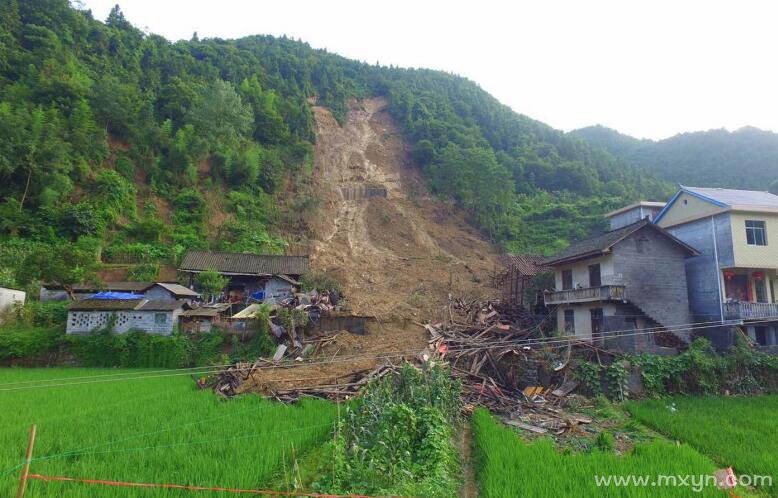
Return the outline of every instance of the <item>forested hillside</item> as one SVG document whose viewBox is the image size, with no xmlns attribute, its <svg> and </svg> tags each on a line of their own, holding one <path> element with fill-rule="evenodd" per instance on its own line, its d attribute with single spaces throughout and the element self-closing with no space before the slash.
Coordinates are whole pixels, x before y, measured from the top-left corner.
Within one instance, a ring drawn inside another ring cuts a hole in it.
<svg viewBox="0 0 778 498">
<path fill-rule="evenodd" d="M 93 19 L 90 12 L 70 8 L 66 0 L 0 0 L 0 238 L 0 285 L 20 285 L 59 272 L 57 280 L 84 280 L 93 275 L 95 254 L 107 262 L 142 262 L 131 278 L 154 278 L 160 261 L 174 262 L 188 246 L 259 252 L 284 252 L 284 235 L 303 214 L 315 212 L 316 196 L 307 186 L 315 137 L 311 101 L 327 107 L 342 121 L 350 98 L 385 95 L 391 112 L 414 149 L 414 157 L 434 193 L 458 202 L 487 237 L 512 249 L 550 251 L 601 226 L 599 214 L 631 198 L 664 198 L 671 186 L 637 170 L 626 161 L 510 110 L 470 81 L 442 72 L 381 67 L 349 60 L 289 39 L 257 36 L 234 40 L 209 39 L 171 42 L 135 29 L 116 6 L 104 23 Z"/>
<path fill-rule="evenodd" d="M 658 141 L 636 139 L 603 126 L 592 126 L 573 131 L 571 135 L 584 139 L 593 146 L 605 149 L 614 155 L 628 161 L 657 176 L 673 182 L 692 186 L 737 188 L 765 190 L 770 186 L 771 190 L 778 190 L 778 134 L 751 127 L 746 127 L 730 132 L 722 129 L 680 134 L 670 138 Z"/>
</svg>

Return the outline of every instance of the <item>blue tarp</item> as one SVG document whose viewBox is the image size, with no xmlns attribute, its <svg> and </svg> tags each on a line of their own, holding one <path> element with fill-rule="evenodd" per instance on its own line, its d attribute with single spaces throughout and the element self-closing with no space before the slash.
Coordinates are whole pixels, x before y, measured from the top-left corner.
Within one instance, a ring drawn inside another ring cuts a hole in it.
<svg viewBox="0 0 778 498">
<path fill-rule="evenodd" d="M 144 295 L 122 292 L 99 292 L 89 297 L 88 299 L 107 299 L 120 300 L 139 299 L 143 299 Z"/>
<path fill-rule="evenodd" d="M 250 294 L 251 299 L 258 301 L 263 301 L 265 298 L 265 292 L 264 290 L 260 290 L 254 292 Z"/>
</svg>

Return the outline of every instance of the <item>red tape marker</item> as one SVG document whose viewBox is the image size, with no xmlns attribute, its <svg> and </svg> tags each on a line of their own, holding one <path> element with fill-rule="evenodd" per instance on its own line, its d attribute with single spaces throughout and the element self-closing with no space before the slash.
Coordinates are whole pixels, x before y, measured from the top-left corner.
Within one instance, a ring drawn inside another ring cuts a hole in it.
<svg viewBox="0 0 778 498">
<path fill-rule="evenodd" d="M 319 498 L 399 498 L 397 497 L 377 497 L 365 495 L 341 495 L 314 493 L 292 492 L 269 490 L 263 490 L 243 489 L 219 487 L 209 487 L 189 485 L 171 484 L 143 483 L 115 481 L 92 479 L 83 479 L 60 476 L 45 476 L 37 474 L 30 474 L 27 479 L 36 479 L 44 481 L 62 481 L 89 484 L 96 484 L 109 486 L 177 489 L 195 491 L 214 491 L 249 494 L 260 494 L 276 496 L 302 497 Z"/>
</svg>

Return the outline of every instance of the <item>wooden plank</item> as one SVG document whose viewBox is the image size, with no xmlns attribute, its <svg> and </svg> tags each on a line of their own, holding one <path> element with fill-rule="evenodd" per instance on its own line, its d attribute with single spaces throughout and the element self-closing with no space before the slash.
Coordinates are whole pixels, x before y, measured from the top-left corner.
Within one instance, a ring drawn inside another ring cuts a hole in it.
<svg viewBox="0 0 778 498">
<path fill-rule="evenodd" d="M 548 433 L 548 430 L 540 427 L 535 426 L 516 420 L 507 419 L 503 419 L 504 422 L 509 425 L 538 434 L 544 434 Z"/>
<path fill-rule="evenodd" d="M 277 363 L 278 362 L 280 361 L 287 349 L 287 346 L 284 344 L 282 344 L 278 346 L 276 351 L 273 357 L 273 361 Z"/>
</svg>

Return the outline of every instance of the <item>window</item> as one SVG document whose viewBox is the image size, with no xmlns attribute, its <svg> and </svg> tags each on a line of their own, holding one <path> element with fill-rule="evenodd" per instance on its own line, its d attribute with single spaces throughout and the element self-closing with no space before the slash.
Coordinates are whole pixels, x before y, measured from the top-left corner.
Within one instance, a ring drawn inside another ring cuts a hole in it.
<svg viewBox="0 0 778 498">
<path fill-rule="evenodd" d="M 574 309 L 568 309 L 564 311 L 564 330 L 566 334 L 574 334 L 575 330 Z"/>
<path fill-rule="evenodd" d="M 600 264 L 594 264 L 588 266 L 589 274 L 589 281 L 590 287 L 599 287 L 602 285 L 601 281 L 601 277 Z"/>
<path fill-rule="evenodd" d="M 766 288 L 764 280 L 754 280 L 754 286 L 756 297 L 756 302 L 763 303 L 767 303 Z"/>
<path fill-rule="evenodd" d="M 572 270 L 568 269 L 562 271 L 562 290 L 569 290 L 573 288 Z"/>
<path fill-rule="evenodd" d="M 750 220 L 746 220 L 745 223 L 747 244 L 752 245 L 767 246 L 766 225 L 765 221 Z"/>
<path fill-rule="evenodd" d="M 601 334 L 603 327 L 603 308 L 593 308 L 590 310 L 591 322 L 591 330 L 592 334 Z"/>
<path fill-rule="evenodd" d="M 165 324 L 167 321 L 167 315 L 164 313 L 155 313 L 155 324 Z"/>
<path fill-rule="evenodd" d="M 762 326 L 760 327 L 755 327 L 755 338 L 757 343 L 762 346 L 767 346 L 767 327 Z"/>
</svg>

